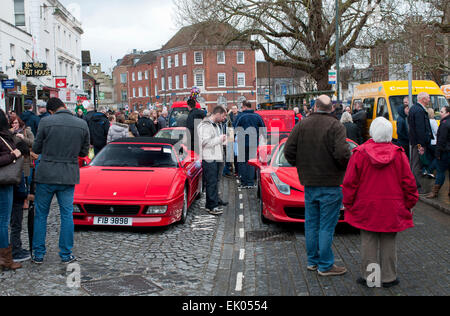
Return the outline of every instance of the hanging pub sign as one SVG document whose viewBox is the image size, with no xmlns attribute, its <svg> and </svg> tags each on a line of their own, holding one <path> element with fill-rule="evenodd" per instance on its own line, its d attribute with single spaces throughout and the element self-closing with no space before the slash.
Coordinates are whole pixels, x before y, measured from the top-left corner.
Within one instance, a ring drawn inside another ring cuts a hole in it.
<svg viewBox="0 0 450 316">
<path fill-rule="evenodd" d="M 18 69 L 16 72 L 18 76 L 34 77 L 51 76 L 51 70 L 47 68 L 47 64 L 45 63 L 41 63 L 37 62 L 31 63 L 24 62 L 23 64 L 22 62 L 22 69 Z"/>
</svg>

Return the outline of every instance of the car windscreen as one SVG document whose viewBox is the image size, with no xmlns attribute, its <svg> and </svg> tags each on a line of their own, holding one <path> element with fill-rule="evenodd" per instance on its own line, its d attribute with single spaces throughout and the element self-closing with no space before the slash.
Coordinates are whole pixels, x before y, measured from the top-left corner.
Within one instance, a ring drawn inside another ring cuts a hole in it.
<svg viewBox="0 0 450 316">
<path fill-rule="evenodd" d="M 285 143 L 281 145 L 278 151 L 273 159 L 273 163 L 272 166 L 275 167 L 292 167 L 292 166 L 287 160 L 285 157 L 284 151 L 285 147 Z"/>
<path fill-rule="evenodd" d="M 176 140 L 180 140 L 184 138 L 186 133 L 186 132 L 182 130 L 172 129 L 169 129 L 165 130 L 160 130 L 155 136 L 155 138 L 162 138 Z"/>
<path fill-rule="evenodd" d="M 97 155 L 91 163 L 90 166 L 115 167 L 132 167 L 155 168 L 161 167 L 162 168 L 174 168 L 178 167 L 177 159 L 171 146 L 167 145 L 130 144 L 109 144 Z"/>
<path fill-rule="evenodd" d="M 169 127 L 186 127 L 187 118 L 189 114 L 189 110 L 186 108 L 174 108 L 171 112 L 169 116 Z"/>
<path fill-rule="evenodd" d="M 287 160 L 284 153 L 285 145 L 287 143 L 283 143 L 273 159 L 273 161 L 272 166 L 275 167 L 292 167 L 292 166 Z M 358 146 L 358 145 L 350 141 L 347 141 L 348 146 L 349 144 L 349 149 L 352 150 Z"/>
</svg>

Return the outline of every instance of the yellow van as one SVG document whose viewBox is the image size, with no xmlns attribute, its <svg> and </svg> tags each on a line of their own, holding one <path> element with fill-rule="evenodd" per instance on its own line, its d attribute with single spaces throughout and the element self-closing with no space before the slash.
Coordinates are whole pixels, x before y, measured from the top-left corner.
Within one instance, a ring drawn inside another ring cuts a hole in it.
<svg viewBox="0 0 450 316">
<path fill-rule="evenodd" d="M 394 128 L 393 137 L 394 141 L 398 138 L 397 133 L 396 121 L 398 117 L 397 108 L 403 104 L 403 100 L 409 94 L 408 87 L 408 81 L 385 81 L 359 85 L 355 88 L 352 103 L 352 110 L 354 110 L 355 102 L 362 102 L 368 118 L 368 131 L 372 121 L 376 118 L 382 116 L 391 121 Z M 431 104 L 435 112 L 439 112 L 441 108 L 448 105 L 447 101 L 443 92 L 434 81 L 416 80 L 413 83 L 413 103 L 417 103 L 417 95 L 422 92 L 427 92 L 431 98 Z"/>
</svg>

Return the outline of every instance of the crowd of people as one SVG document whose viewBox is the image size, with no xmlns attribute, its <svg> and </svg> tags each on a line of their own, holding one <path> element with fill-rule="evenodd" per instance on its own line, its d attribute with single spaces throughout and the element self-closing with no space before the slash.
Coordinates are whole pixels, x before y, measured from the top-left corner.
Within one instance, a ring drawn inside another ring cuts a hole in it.
<svg viewBox="0 0 450 316">
<path fill-rule="evenodd" d="M 433 191 L 427 197 L 436 198 L 444 182 L 450 159 L 450 107 L 441 108 L 439 126 L 435 123 L 434 111 L 429 111 L 430 96 L 424 92 L 417 96 L 418 102 L 410 107 L 408 97 L 398 109 L 397 131 L 398 139 L 392 143 L 393 125 L 383 117 L 375 118 L 367 132 L 367 114 L 361 102 L 355 103 L 353 109 L 344 108 L 339 104 L 333 105 L 329 97 L 320 95 L 312 108 L 296 109 L 296 124 L 286 143 L 285 155 L 290 164 L 297 168 L 299 178 L 305 189 L 305 232 L 309 271 L 317 271 L 322 277 L 346 274 L 346 267 L 335 266 L 332 248 L 333 237 L 341 206 L 345 206 L 346 222 L 361 230 L 362 275 L 358 282 L 366 285 L 368 274 L 365 268 L 371 263 L 380 262 L 383 287 L 398 285 L 395 244 L 397 233 L 413 226 L 412 209 L 424 191 L 421 179 L 423 175 L 437 178 Z M 110 142 L 124 137 L 153 137 L 159 130 L 168 126 L 168 112 L 164 111 L 145 110 L 128 114 L 108 112 L 104 107 L 96 111 L 92 105 L 73 113 L 58 98 L 52 98 L 44 106 L 38 106 L 39 116 L 32 112 L 32 104 L 26 103 L 23 115 L 0 111 L 0 168 L 14 163 L 24 156 L 22 176 L 18 183 L 6 184 L 0 182 L 0 266 L 17 270 L 23 261 L 30 259 L 30 251 L 23 249 L 21 235 L 24 208 L 34 203 L 35 209 L 34 227 L 32 242 L 32 262 L 42 264 L 46 251 L 45 244 L 47 219 L 52 199 L 57 196 L 61 214 L 60 255 L 62 262 L 69 263 L 77 259 L 72 255 L 73 241 L 73 197 L 75 185 L 79 182 L 78 158 L 87 156 L 91 147 L 96 155 Z M 209 113 L 197 108 L 195 98 L 187 101 L 189 112 L 185 125 L 191 136 L 190 148 L 197 153 L 202 161 L 204 185 L 206 192 L 206 209 L 210 214 L 220 215 L 227 203 L 219 197 L 219 176 L 240 177 L 240 189 L 255 189 L 255 169 L 247 162 L 256 157 L 261 131 L 265 130 L 264 122 L 247 100 L 242 103 L 242 112 L 234 105 L 229 111 L 219 105 Z M 350 138 L 359 145 L 351 154 L 346 138 Z M 240 132 L 252 129 L 256 134 Z M 11 239 L 7 233 L 11 224 Z"/>
</svg>

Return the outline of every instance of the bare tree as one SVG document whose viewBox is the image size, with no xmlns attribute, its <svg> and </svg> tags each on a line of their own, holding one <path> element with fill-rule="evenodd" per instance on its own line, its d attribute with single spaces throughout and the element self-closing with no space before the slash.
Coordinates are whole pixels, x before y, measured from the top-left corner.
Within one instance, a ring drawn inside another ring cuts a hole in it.
<svg viewBox="0 0 450 316">
<path fill-rule="evenodd" d="M 188 24 L 210 21 L 230 24 L 236 31 L 228 41 L 239 40 L 249 42 L 254 49 L 259 49 L 267 61 L 276 65 L 292 67 L 302 70 L 309 74 L 315 79 L 319 90 L 326 90 L 330 88 L 328 84 L 328 71 L 336 61 L 336 27 L 335 0 L 180 0 L 175 0 L 178 10 L 178 18 L 181 23 Z M 375 38 L 386 36 L 389 22 L 396 18 L 385 18 L 397 11 L 392 0 L 339 0 L 340 50 L 340 56 L 344 55 L 354 48 L 367 48 L 373 45 Z"/>
</svg>

